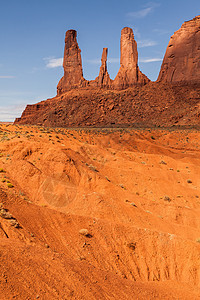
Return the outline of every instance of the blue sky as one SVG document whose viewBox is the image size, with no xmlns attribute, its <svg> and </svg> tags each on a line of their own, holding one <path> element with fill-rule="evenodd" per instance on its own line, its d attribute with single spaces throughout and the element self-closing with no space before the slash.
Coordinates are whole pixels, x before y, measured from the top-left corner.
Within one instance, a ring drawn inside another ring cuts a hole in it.
<svg viewBox="0 0 200 300">
<path fill-rule="evenodd" d="M 0 121 L 12 121 L 20 115 L 26 104 L 35 103 L 55 96 L 57 83 L 63 74 L 62 62 L 65 32 L 69 29 L 75 29 L 78 33 L 78 41 L 82 57 L 84 77 L 88 79 L 94 79 L 98 74 L 103 46 L 109 48 L 108 69 L 110 75 L 113 80 L 119 68 L 120 46 L 120 33 L 122 28 L 126 26 L 133 28 L 134 34 L 138 45 L 139 61 L 139 68 L 152 80 L 156 81 L 164 54 L 171 35 L 180 28 L 183 22 L 191 19 L 200 13 L 200 5 L 199 0 L 163 0 L 154 1 L 134 0 L 112 1 L 78 0 L 74 1 L 62 0 L 0 0 L 1 5 L 0 34 L 1 45 L 0 50 Z"/>
</svg>

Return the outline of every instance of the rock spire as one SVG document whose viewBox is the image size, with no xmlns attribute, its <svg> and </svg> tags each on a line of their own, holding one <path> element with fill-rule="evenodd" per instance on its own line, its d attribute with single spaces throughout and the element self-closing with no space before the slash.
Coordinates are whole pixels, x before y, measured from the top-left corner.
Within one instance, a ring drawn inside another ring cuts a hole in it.
<svg viewBox="0 0 200 300">
<path fill-rule="evenodd" d="M 110 87 L 111 85 L 111 80 L 107 70 L 107 62 L 108 48 L 103 48 L 102 56 L 101 61 L 101 65 L 99 75 L 96 79 L 97 85 L 97 86 L 102 87 Z"/>
<path fill-rule="evenodd" d="M 127 88 L 127 87 L 139 84 L 144 84 L 148 82 L 149 82 L 149 80 L 145 75 L 140 72 L 138 65 L 138 57 L 137 44 L 134 38 L 133 30 L 128 27 L 124 27 L 121 32 L 120 49 L 121 53 L 120 58 L 120 68 L 118 73 L 113 83 L 114 88 L 121 89 Z"/>
<path fill-rule="evenodd" d="M 85 81 L 83 77 L 82 63 L 81 56 L 81 51 L 79 48 L 77 41 L 77 32 L 74 30 L 69 30 L 66 32 L 65 41 L 64 57 L 63 61 L 64 75 L 58 84 L 57 88 L 58 94 L 60 94 L 72 88 L 78 87 L 82 86 Z"/>
</svg>

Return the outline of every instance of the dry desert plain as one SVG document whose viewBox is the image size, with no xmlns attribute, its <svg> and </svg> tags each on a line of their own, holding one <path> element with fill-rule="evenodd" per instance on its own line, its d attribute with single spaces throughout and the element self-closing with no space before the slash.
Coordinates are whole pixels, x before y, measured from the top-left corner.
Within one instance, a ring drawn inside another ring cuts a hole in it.
<svg viewBox="0 0 200 300">
<path fill-rule="evenodd" d="M 0 296 L 1 300 L 22 299 L 200 299 L 200 131 L 196 129 L 147 129 L 78 129 L 48 128 L 33 126 L 0 124 Z"/>
</svg>

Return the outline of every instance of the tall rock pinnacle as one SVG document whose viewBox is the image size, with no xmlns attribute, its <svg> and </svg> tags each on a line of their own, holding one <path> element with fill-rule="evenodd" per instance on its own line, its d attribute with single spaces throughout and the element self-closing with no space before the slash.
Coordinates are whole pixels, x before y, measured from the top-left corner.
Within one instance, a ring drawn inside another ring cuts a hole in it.
<svg viewBox="0 0 200 300">
<path fill-rule="evenodd" d="M 107 60 L 108 48 L 103 48 L 103 51 L 101 61 L 101 65 L 99 75 L 96 79 L 95 81 L 97 81 L 97 86 L 102 87 L 110 87 L 111 85 L 111 80 L 107 70 Z"/>
<path fill-rule="evenodd" d="M 68 30 L 66 33 L 65 40 L 64 59 L 63 61 L 64 75 L 58 84 L 57 89 L 58 95 L 72 88 L 82 86 L 85 80 L 83 77 L 82 63 L 81 56 L 81 51 L 79 48 L 76 37 L 77 37 L 77 32 L 74 30 Z"/>
<path fill-rule="evenodd" d="M 183 23 L 182 27 L 177 31 L 174 34 L 171 38 L 166 51 L 158 78 L 158 81 L 169 82 L 175 82 L 186 81 L 193 82 L 200 81 L 200 16 L 196 16 L 193 20 Z"/>
<path fill-rule="evenodd" d="M 113 83 L 114 88 L 121 89 L 134 85 L 139 84 L 144 84 L 148 82 L 149 82 L 149 80 L 145 75 L 140 72 L 138 65 L 138 59 L 137 44 L 134 38 L 133 30 L 128 27 L 126 27 L 122 29 L 121 34 L 120 49 L 121 53 L 120 62 L 120 68 L 118 73 Z"/>
</svg>

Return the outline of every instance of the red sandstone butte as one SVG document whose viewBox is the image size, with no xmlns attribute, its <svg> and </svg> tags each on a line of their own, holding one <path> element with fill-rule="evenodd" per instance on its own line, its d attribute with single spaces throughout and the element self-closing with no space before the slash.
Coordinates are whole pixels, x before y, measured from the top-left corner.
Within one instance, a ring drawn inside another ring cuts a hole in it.
<svg viewBox="0 0 200 300">
<path fill-rule="evenodd" d="M 175 32 L 172 36 L 169 42 L 159 75 L 158 81 L 169 82 L 173 83 L 182 81 L 199 82 L 200 80 L 200 16 L 197 16 L 192 20 L 185 22 L 178 31 Z"/>
<path fill-rule="evenodd" d="M 64 56 L 63 65 L 64 71 L 64 75 L 59 82 L 57 87 L 57 91 L 58 95 L 62 94 L 64 92 L 73 88 L 82 86 L 85 81 L 83 77 L 83 73 L 81 55 L 81 51 L 78 45 L 76 37 L 77 37 L 77 32 L 74 30 L 69 30 L 66 32 L 65 43 Z"/>
<path fill-rule="evenodd" d="M 120 63 L 120 68 L 118 73 L 113 83 L 114 88 L 118 89 L 122 89 L 135 85 L 139 84 L 143 85 L 149 82 L 150 80 L 139 70 L 138 63 L 138 57 L 137 44 L 134 38 L 133 30 L 128 27 L 122 28 L 121 35 L 120 48 L 121 52 Z"/>
</svg>

